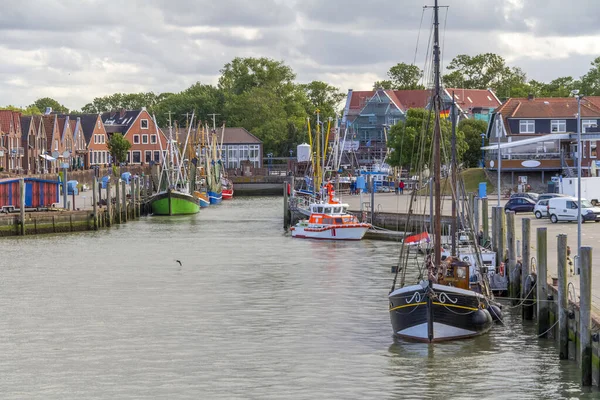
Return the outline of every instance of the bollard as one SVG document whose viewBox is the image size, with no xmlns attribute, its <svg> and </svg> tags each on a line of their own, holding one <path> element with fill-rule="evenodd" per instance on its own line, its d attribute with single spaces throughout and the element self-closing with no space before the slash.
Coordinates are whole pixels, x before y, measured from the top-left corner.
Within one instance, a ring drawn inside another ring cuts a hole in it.
<svg viewBox="0 0 600 400">
<path fill-rule="evenodd" d="M 93 212 L 93 217 L 94 221 L 93 224 L 93 228 L 94 230 L 98 230 L 98 216 L 97 201 L 96 196 L 97 198 L 97 192 L 98 184 L 97 179 L 98 178 L 94 177 L 92 188 L 93 188 L 92 192 Z"/>
<path fill-rule="evenodd" d="M 515 228 L 515 215 L 514 211 L 506 211 L 507 230 L 506 230 L 508 257 L 508 263 L 507 267 L 509 272 L 510 282 L 510 296 L 513 300 L 512 301 L 513 305 L 518 303 L 520 280 L 518 276 L 516 257 Z"/>
<path fill-rule="evenodd" d="M 537 262 L 536 295 L 537 305 L 536 309 L 538 325 L 538 335 L 546 338 L 549 324 L 548 286 L 547 263 L 547 228 L 543 227 L 537 229 Z"/>
<path fill-rule="evenodd" d="M 522 223 L 522 260 L 521 283 L 521 299 L 523 300 L 532 298 L 532 294 L 533 282 L 528 287 L 527 282 L 531 272 L 531 268 L 530 264 L 531 260 L 530 249 L 531 249 L 530 242 L 531 238 L 530 231 L 530 226 L 531 220 L 528 218 L 523 218 Z M 533 308 L 530 301 L 523 302 L 522 313 L 523 320 L 533 320 Z"/>
<path fill-rule="evenodd" d="M 559 320 L 558 327 L 559 357 L 561 359 L 568 359 L 568 309 L 567 274 L 567 234 L 559 234 L 557 238 L 557 260 L 558 282 L 558 316 Z"/>
<path fill-rule="evenodd" d="M 580 279 L 580 318 L 579 325 L 580 339 L 580 363 L 582 378 L 582 386 L 592 386 L 592 322 L 591 315 L 592 295 L 591 291 L 592 287 L 592 247 L 581 247 L 581 258 L 579 263 L 581 272 Z"/>
</svg>

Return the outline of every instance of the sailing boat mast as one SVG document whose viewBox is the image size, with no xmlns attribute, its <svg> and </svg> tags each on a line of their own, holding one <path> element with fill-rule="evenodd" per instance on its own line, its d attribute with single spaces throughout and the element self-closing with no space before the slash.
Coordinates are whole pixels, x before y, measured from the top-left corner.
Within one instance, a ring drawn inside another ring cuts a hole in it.
<svg viewBox="0 0 600 400">
<path fill-rule="evenodd" d="M 434 165 L 433 173 L 434 181 L 434 208 L 433 212 L 434 230 L 434 262 L 436 267 L 441 265 L 441 187 L 440 183 L 441 171 L 441 162 L 440 158 L 441 138 L 440 115 L 441 104 L 440 59 L 439 32 L 439 11 L 438 0 L 434 0 L 434 73 L 435 93 L 433 97 L 433 101 L 435 117 L 433 143 L 432 149 Z"/>
<path fill-rule="evenodd" d="M 455 104 L 454 91 L 452 94 L 452 108 L 451 110 L 452 126 L 451 149 L 452 147 L 451 172 L 452 176 L 451 180 L 453 187 L 457 188 L 457 172 L 456 149 L 456 125 Z M 457 200 L 458 194 L 455 188 L 452 192 L 452 213 L 451 244 L 452 256 L 456 256 L 457 228 Z"/>
</svg>

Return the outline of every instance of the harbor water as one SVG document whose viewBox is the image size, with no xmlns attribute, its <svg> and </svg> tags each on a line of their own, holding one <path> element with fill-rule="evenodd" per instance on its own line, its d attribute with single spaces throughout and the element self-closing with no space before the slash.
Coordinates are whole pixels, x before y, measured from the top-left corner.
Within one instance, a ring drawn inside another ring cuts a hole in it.
<svg viewBox="0 0 600 400">
<path fill-rule="evenodd" d="M 431 345 L 393 340 L 386 296 L 392 281 L 391 266 L 398 262 L 398 246 L 389 242 L 336 242 L 293 239 L 282 230 L 282 198 L 239 198 L 185 217 L 149 217 L 99 232 L 3 239 L 0 275 L 0 399 L 471 399 L 590 399 L 600 397 L 595 389 L 580 389 L 577 363 L 558 360 L 555 342 L 536 338 L 534 324 L 523 325 L 517 312 L 507 313 L 506 326 L 496 325 L 490 334 L 476 339 Z"/>
</svg>

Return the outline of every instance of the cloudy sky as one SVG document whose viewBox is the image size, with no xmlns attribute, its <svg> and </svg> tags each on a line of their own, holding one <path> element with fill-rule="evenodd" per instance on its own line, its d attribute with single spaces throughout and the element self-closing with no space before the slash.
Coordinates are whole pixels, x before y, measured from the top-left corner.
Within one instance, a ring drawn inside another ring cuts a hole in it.
<svg viewBox="0 0 600 400">
<path fill-rule="evenodd" d="M 50 96 L 76 110 L 96 97 L 118 92 L 163 91 L 180 91 L 195 82 L 216 83 L 221 67 L 236 56 L 264 56 L 283 60 L 294 69 L 300 82 L 324 80 L 342 89 L 369 89 L 375 80 L 383 79 L 388 68 L 398 62 L 413 63 L 423 7 L 434 0 L 42 0 L 22 0 L 4 4 L 0 13 L 0 104 L 27 105 L 39 97 Z M 440 4 L 451 6 L 441 12 L 442 27 L 446 25 L 444 32 L 444 60 L 446 64 L 457 54 L 499 53 L 511 64 L 522 67 L 530 79 L 545 80 L 567 75 L 578 77 L 589 70 L 591 61 L 600 54 L 600 11 L 596 0 L 441 0 Z M 423 66 L 432 12 L 425 11 L 416 60 L 417 65 Z"/>
</svg>

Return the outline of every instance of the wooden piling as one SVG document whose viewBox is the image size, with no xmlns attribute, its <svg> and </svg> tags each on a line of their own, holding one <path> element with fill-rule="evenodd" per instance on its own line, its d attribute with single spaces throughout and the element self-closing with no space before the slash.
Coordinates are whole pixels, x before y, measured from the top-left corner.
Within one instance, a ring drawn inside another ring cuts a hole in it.
<svg viewBox="0 0 600 400">
<path fill-rule="evenodd" d="M 592 386 L 592 321 L 591 316 L 592 296 L 591 292 L 592 286 L 592 247 L 581 247 L 580 270 L 580 317 L 579 321 L 580 345 L 580 363 L 582 378 L 582 386 Z"/>
<path fill-rule="evenodd" d="M 20 178 L 19 182 L 20 196 L 20 233 L 23 237 L 26 234 L 25 229 L 25 183 L 24 178 Z"/>
<path fill-rule="evenodd" d="M 559 234 L 557 238 L 557 260 L 558 282 L 558 318 L 559 316 L 558 329 L 559 355 L 559 359 L 568 359 L 568 310 L 567 267 L 567 234 Z"/>
<path fill-rule="evenodd" d="M 503 207 L 499 206 L 498 205 L 497 210 L 498 216 L 497 214 L 498 236 L 498 255 L 500 255 L 502 261 L 505 261 L 506 255 L 506 216 Z M 507 270 L 505 267 L 505 274 Z"/>
<path fill-rule="evenodd" d="M 473 208 L 472 210 L 474 218 L 474 226 L 475 230 L 474 234 L 477 236 L 479 234 L 480 230 L 480 208 L 479 197 L 475 196 L 473 199 Z"/>
<path fill-rule="evenodd" d="M 533 284 L 532 280 L 530 279 L 531 269 L 530 263 L 531 259 L 530 251 L 531 247 L 530 243 L 531 237 L 530 230 L 531 222 L 530 218 L 523 218 L 522 223 L 522 260 L 521 283 L 521 299 L 531 299 L 533 296 L 532 290 Z M 530 301 L 523 302 L 522 313 L 523 319 L 528 320 L 533 319 L 533 308 Z"/>
<path fill-rule="evenodd" d="M 94 175 L 92 188 L 93 188 L 92 192 L 93 212 L 93 228 L 94 230 L 98 230 L 98 218 L 97 197 L 97 192 L 98 184 L 97 179 Z"/>
<path fill-rule="evenodd" d="M 122 209 L 123 217 L 122 215 L 123 222 L 127 222 L 128 218 L 128 212 L 127 214 L 128 209 L 127 204 L 126 187 L 126 183 L 125 180 L 121 180 L 122 196 Z"/>
<path fill-rule="evenodd" d="M 541 227 L 537 229 L 537 246 L 537 267 L 536 290 L 536 309 L 538 325 L 538 336 L 542 337 L 546 337 L 549 329 L 549 315 L 548 292 L 547 258 L 547 228 Z"/>
<path fill-rule="evenodd" d="M 515 215 L 514 211 L 507 211 L 506 214 L 507 228 L 506 232 L 508 255 L 508 265 L 504 268 L 508 268 L 510 280 L 510 296 L 513 300 L 511 301 L 514 305 L 518 302 L 520 282 L 518 275 L 516 257 L 515 220 Z"/>
<path fill-rule="evenodd" d="M 110 178 L 106 183 L 106 226 L 109 227 L 111 226 L 113 222 L 112 217 L 112 198 L 111 187 L 111 183 Z"/>
<path fill-rule="evenodd" d="M 498 251 L 498 236 L 499 236 L 497 231 L 498 227 L 497 218 L 497 211 L 496 207 L 492 207 L 491 214 L 491 238 L 490 236 L 492 250 L 497 253 Z M 498 263 L 501 261 L 503 261 L 501 256 L 498 253 L 497 259 Z"/>
<path fill-rule="evenodd" d="M 283 185 L 283 225 L 284 229 L 288 229 L 291 223 L 290 220 L 289 206 L 288 193 L 287 189 L 288 187 L 288 182 L 284 182 Z"/>
<path fill-rule="evenodd" d="M 483 237 L 484 242 L 487 242 L 489 239 L 489 209 L 488 198 L 486 197 L 481 199 L 481 217 L 482 221 Z"/>
<path fill-rule="evenodd" d="M 115 204 L 115 213 L 114 211 L 115 216 L 114 221 L 117 225 L 121 223 L 121 215 L 120 184 L 121 180 L 117 178 L 115 186 L 116 201 Z"/>
</svg>

